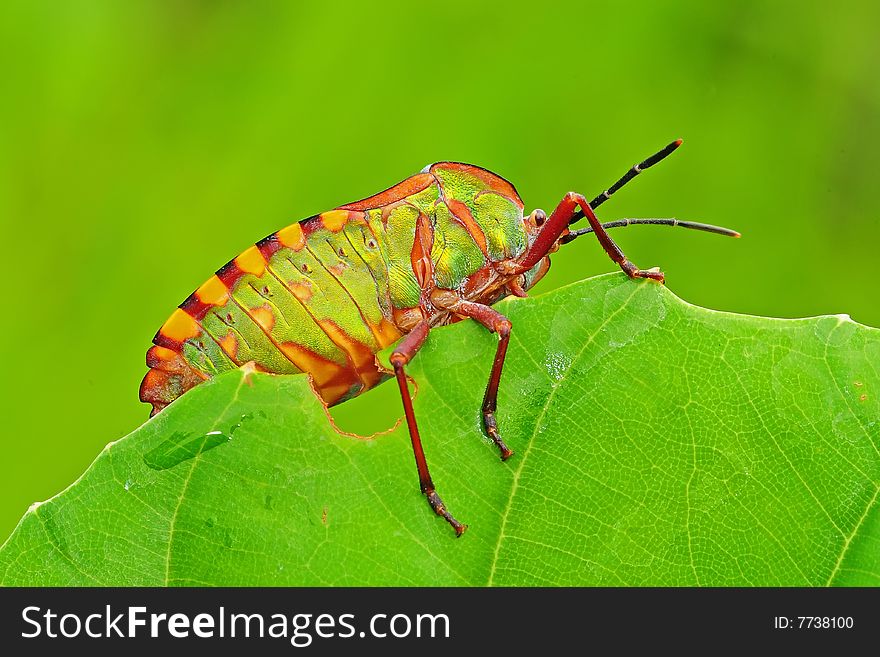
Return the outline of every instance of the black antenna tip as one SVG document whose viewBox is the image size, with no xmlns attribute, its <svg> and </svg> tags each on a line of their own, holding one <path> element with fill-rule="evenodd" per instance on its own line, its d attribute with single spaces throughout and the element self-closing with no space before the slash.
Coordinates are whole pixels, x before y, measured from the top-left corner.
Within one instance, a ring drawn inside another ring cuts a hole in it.
<svg viewBox="0 0 880 657">
<path fill-rule="evenodd" d="M 677 139 L 666 146 L 643 161 L 633 167 L 628 171 L 610 187 L 590 201 L 589 205 L 594 210 L 600 205 L 609 199 L 613 194 L 636 176 L 646 169 L 650 168 L 668 156 L 682 144 L 682 139 Z M 579 211 L 572 216 L 570 223 L 575 222 L 584 215 Z"/>
</svg>

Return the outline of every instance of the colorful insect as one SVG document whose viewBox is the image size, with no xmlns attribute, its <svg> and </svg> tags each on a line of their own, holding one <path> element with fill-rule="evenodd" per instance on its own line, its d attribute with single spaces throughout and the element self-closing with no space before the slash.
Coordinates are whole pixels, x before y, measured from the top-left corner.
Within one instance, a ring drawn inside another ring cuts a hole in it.
<svg viewBox="0 0 880 657">
<path fill-rule="evenodd" d="M 420 488 L 434 512 L 446 519 L 459 537 L 467 527 L 454 518 L 436 492 L 423 451 L 404 368 L 423 345 L 431 328 L 470 317 L 498 335 L 499 341 L 482 405 L 483 427 L 505 460 L 513 454 L 501 438 L 496 421 L 497 396 L 512 323 L 490 306 L 510 293 L 522 297 L 549 270 L 549 254 L 577 237 L 592 232 L 611 259 L 630 277 L 665 280 L 660 270 L 639 270 L 607 234 L 606 228 L 645 223 L 679 226 L 737 237 L 735 230 L 672 219 L 624 219 L 601 224 L 593 211 L 636 175 L 665 158 L 682 143 L 679 139 L 632 168 L 613 185 L 590 201 L 573 191 L 566 194 L 549 217 L 539 208 L 524 216 L 523 203 L 512 183 L 480 167 L 454 162 L 438 162 L 377 195 L 299 221 L 265 238 L 222 267 L 178 307 L 157 333 L 146 358 L 149 369 L 140 387 L 140 400 L 152 404 L 152 415 L 193 387 L 219 373 L 252 361 L 258 370 L 278 374 L 308 373 L 326 405 L 336 405 L 372 388 L 392 376 L 376 364 L 375 354 L 402 338 L 390 358 L 400 390 L 419 476 Z M 590 227 L 570 231 L 569 225 L 586 216 Z"/>
</svg>

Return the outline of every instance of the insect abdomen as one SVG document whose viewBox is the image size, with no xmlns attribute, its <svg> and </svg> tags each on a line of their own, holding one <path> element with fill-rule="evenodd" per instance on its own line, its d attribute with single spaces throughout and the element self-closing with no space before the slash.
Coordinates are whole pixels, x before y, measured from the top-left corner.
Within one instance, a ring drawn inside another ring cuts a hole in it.
<svg viewBox="0 0 880 657">
<path fill-rule="evenodd" d="M 141 400 L 152 404 L 154 414 L 188 389 L 218 373 L 253 361 L 260 370 L 278 374 L 309 373 L 327 404 L 338 403 L 376 385 L 386 377 L 375 365 L 374 354 L 401 336 L 383 308 L 387 293 L 351 239 L 361 240 L 360 251 L 370 251 L 363 233 L 356 225 L 366 226 L 361 212 L 331 211 L 278 231 L 241 254 L 218 271 L 177 309 L 154 337 L 155 346 L 148 353 L 149 370 L 141 386 Z"/>
</svg>

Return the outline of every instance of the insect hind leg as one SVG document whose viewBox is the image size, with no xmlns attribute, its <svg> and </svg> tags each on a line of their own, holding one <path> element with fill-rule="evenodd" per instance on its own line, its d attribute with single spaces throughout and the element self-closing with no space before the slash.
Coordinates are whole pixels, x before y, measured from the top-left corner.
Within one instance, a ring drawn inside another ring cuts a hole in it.
<svg viewBox="0 0 880 657">
<path fill-rule="evenodd" d="M 409 332 L 393 352 L 390 358 L 400 390 L 420 482 L 420 488 L 434 512 L 445 519 L 453 528 L 458 538 L 468 528 L 452 515 L 437 493 L 430 475 L 413 409 L 404 368 L 421 347 L 428 335 L 429 327 L 427 321 L 422 321 Z"/>
</svg>

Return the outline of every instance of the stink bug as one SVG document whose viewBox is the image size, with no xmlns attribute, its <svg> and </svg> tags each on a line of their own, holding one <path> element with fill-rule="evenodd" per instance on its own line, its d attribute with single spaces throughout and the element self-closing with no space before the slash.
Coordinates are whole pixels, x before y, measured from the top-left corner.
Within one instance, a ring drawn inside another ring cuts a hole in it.
<svg viewBox="0 0 880 657">
<path fill-rule="evenodd" d="M 220 269 L 179 306 L 156 334 L 146 359 L 150 368 L 140 387 L 140 399 L 151 404 L 153 415 L 189 389 L 219 373 L 252 361 L 259 370 L 277 374 L 308 373 L 326 405 L 338 404 L 376 386 L 392 376 L 377 365 L 374 354 L 402 338 L 390 358 L 401 395 L 418 472 L 420 488 L 434 512 L 446 519 L 459 537 L 467 528 L 450 513 L 435 489 L 423 451 L 404 369 L 425 341 L 431 328 L 471 317 L 500 338 L 482 404 L 483 427 L 504 460 L 513 455 L 496 427 L 496 400 L 512 324 L 490 306 L 507 295 L 523 296 L 549 270 L 549 254 L 581 235 L 593 232 L 609 257 L 630 277 L 665 280 L 660 270 L 641 270 L 627 259 L 605 229 L 633 224 L 657 224 L 679 226 L 735 237 L 740 235 L 730 229 L 673 219 L 623 219 L 601 224 L 593 211 L 639 173 L 665 158 L 682 143 L 679 139 L 637 165 L 591 201 L 576 192 L 566 193 L 549 217 L 539 208 L 528 214 L 513 184 L 481 167 L 454 162 L 440 162 L 375 195 L 302 220 L 264 238 Z M 585 216 L 590 226 L 572 231 L 569 226 Z"/>
</svg>

